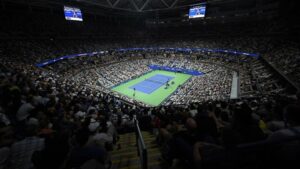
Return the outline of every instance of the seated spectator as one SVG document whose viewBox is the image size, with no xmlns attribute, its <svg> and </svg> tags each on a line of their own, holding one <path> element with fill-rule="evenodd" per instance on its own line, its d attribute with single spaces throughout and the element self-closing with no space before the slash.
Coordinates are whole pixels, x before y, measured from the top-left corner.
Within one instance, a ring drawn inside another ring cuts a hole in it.
<svg viewBox="0 0 300 169">
<path fill-rule="evenodd" d="M 270 145 L 269 152 L 267 153 L 271 155 L 269 157 L 268 159 L 269 165 L 279 168 L 294 168 L 294 166 L 298 165 L 299 161 L 298 156 L 300 152 L 300 107 L 297 105 L 288 105 L 285 110 L 285 115 L 286 127 L 287 128 L 276 131 L 269 136 L 267 140 Z"/>
<path fill-rule="evenodd" d="M 46 169 L 63 168 L 65 164 L 66 159 L 70 149 L 69 142 L 69 138 L 68 133 L 65 133 L 60 131 L 59 133 L 54 133 L 49 137 L 45 139 L 45 147 L 42 151 L 37 151 L 33 154 L 32 161 L 33 162 L 36 169 Z"/>
<path fill-rule="evenodd" d="M 300 107 L 296 105 L 290 105 L 286 107 L 285 112 L 285 118 L 286 126 L 287 128 L 276 131 L 269 136 L 268 139 L 270 141 L 278 141 L 287 139 L 295 137 L 300 136 Z"/>
<path fill-rule="evenodd" d="M 206 131 L 206 129 L 208 129 L 211 127 L 209 123 L 197 124 L 197 122 L 192 118 L 188 118 L 186 121 L 186 126 L 187 130 L 179 132 L 173 136 L 170 140 L 167 145 L 169 147 L 163 156 L 168 162 L 172 163 L 173 159 L 180 159 L 186 161 L 190 164 L 193 165 L 193 146 L 196 142 L 200 141 L 205 142 L 215 142 L 213 138 L 210 134 L 212 134 L 208 132 L 211 130 Z M 216 126 L 213 127 L 216 129 Z"/>
<path fill-rule="evenodd" d="M 32 124 L 26 124 L 25 133 L 26 133 L 26 137 L 22 140 L 14 143 L 11 147 L 11 156 L 10 160 L 12 169 L 29 169 L 33 168 L 33 164 L 31 160 L 34 152 L 37 151 L 43 150 L 45 146 L 45 140 L 46 139 L 37 137 L 38 130 L 38 126 L 37 124 L 33 122 Z"/>
<path fill-rule="evenodd" d="M 230 161 L 227 152 L 225 148 L 221 146 L 216 144 L 212 144 L 203 142 L 198 142 L 194 144 L 193 149 L 193 164 L 194 168 L 198 169 L 205 168 L 220 168 L 226 166 Z"/>
<path fill-rule="evenodd" d="M 79 130 L 75 137 L 76 139 L 77 146 L 75 146 L 71 152 L 68 166 L 71 168 L 76 168 L 80 167 L 86 163 L 87 162 L 94 159 L 95 160 L 100 164 L 105 165 L 108 159 L 108 155 L 104 147 L 95 146 L 91 145 L 87 145 L 87 144 L 89 137 L 89 131 L 87 130 L 82 129 L 80 130 Z"/>
<path fill-rule="evenodd" d="M 14 140 L 13 137 L 13 130 L 11 126 L 5 126 L 0 125 L 1 126 L 0 129 L 0 169 L 6 169 L 6 167 L 9 163 L 9 159 L 11 150 L 10 147 Z"/>
<path fill-rule="evenodd" d="M 108 132 L 108 127 L 105 121 L 101 122 L 101 124 L 95 120 L 93 119 L 91 119 L 91 121 L 89 125 L 89 129 L 91 133 L 87 144 L 93 146 L 98 146 L 103 148 L 104 146 L 107 150 L 111 150 L 112 147 L 111 146 L 112 145 L 113 141 L 113 135 L 110 135 Z M 109 146 L 107 145 L 111 145 Z"/>
<path fill-rule="evenodd" d="M 232 124 L 228 127 L 224 128 L 222 136 L 222 140 L 224 144 L 230 146 L 234 146 L 238 144 L 253 142 L 257 141 L 262 140 L 266 137 L 262 130 L 259 128 L 259 124 L 253 119 L 252 115 L 252 111 L 250 107 L 247 104 L 243 103 L 244 104 L 236 105 L 236 108 L 233 114 L 233 120 Z"/>
</svg>

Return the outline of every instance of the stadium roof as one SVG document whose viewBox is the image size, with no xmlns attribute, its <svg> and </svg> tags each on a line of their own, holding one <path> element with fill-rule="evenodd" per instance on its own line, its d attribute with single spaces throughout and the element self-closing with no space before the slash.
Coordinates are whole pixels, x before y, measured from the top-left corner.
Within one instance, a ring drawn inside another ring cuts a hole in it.
<svg viewBox="0 0 300 169">
<path fill-rule="evenodd" d="M 170 9 L 179 8 L 195 4 L 204 3 L 208 1 L 208 0 L 5 0 L 1 0 L 4 2 L 8 2 L 21 3 L 31 5 L 47 6 L 60 5 L 71 5 L 80 6 L 99 7 L 110 9 L 114 9 L 118 10 L 134 12 L 144 12 L 162 10 Z M 210 1 L 223 1 L 221 0 L 209 0 Z"/>
<path fill-rule="evenodd" d="M 194 4 L 201 3 L 205 2 L 205 0 L 77 0 L 78 2 L 82 2 L 101 6 L 115 9 L 131 11 L 139 12 L 150 11 L 162 10 L 169 9 L 177 8 Z"/>
<path fill-rule="evenodd" d="M 31 7 L 41 7 L 45 9 L 57 9 L 61 10 L 63 5 L 78 7 L 86 13 L 95 14 L 117 14 L 129 16 L 137 16 L 137 13 L 142 14 L 158 14 L 165 13 L 171 14 L 173 10 L 176 14 L 176 11 L 180 11 L 182 8 L 186 12 L 190 6 L 198 5 L 203 3 L 207 3 L 210 7 L 209 13 L 222 13 L 230 11 L 239 11 L 251 9 L 252 10 L 261 11 L 261 9 L 254 9 L 257 7 L 265 5 L 269 5 L 271 3 L 280 0 L 1 0 L 3 9 L 5 7 L 10 7 L 14 4 L 18 5 L 23 5 L 23 7 L 31 9 Z"/>
</svg>

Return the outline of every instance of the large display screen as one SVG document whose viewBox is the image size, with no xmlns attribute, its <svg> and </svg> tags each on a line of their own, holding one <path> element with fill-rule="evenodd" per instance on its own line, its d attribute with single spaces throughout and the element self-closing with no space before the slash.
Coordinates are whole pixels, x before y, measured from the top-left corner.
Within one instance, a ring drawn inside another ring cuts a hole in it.
<svg viewBox="0 0 300 169">
<path fill-rule="evenodd" d="M 64 10 L 65 18 L 66 20 L 79 21 L 83 21 L 82 16 L 81 10 L 78 8 L 71 7 L 65 6 L 64 5 Z"/>
<path fill-rule="evenodd" d="M 205 17 L 206 11 L 206 6 L 204 5 L 200 5 L 202 6 L 195 6 L 191 8 L 190 7 L 189 14 L 189 18 L 200 18 Z"/>
</svg>

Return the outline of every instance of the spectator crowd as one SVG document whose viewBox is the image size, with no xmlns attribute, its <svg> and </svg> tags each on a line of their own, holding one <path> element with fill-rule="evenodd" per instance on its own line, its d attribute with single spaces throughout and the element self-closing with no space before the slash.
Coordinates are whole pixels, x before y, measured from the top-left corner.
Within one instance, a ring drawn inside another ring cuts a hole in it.
<svg viewBox="0 0 300 169">
<path fill-rule="evenodd" d="M 107 169 L 111 164 L 110 151 L 118 147 L 118 134 L 132 130 L 134 116 L 142 121 L 149 118 L 148 124 L 157 136 L 157 141 L 162 149 L 163 159 L 171 165 L 175 165 L 179 160 L 193 167 L 213 167 L 217 164 L 223 166 L 235 164 L 226 154 L 231 153 L 237 156 L 236 148 L 244 144 L 262 141 L 271 142 L 275 140 L 283 141 L 287 138 L 295 138 L 299 129 L 299 98 L 289 97 L 286 87 L 273 70 L 268 67 L 262 60 L 243 56 L 220 53 L 202 52 L 198 53 L 161 51 L 141 51 L 117 52 L 110 49 L 119 45 L 103 45 L 92 42 L 82 43 L 72 42 L 61 46 L 51 41 L 10 41 L 0 45 L 1 64 L 0 107 L 0 136 L 1 168 L 26 169 L 37 168 L 77 168 L 92 163 L 96 160 L 97 165 Z M 147 105 L 109 91 L 112 86 L 137 77 L 149 71 L 149 64 L 199 70 L 206 75 L 192 77 L 187 83 L 183 85 L 161 106 L 154 108 L 145 107 Z M 108 50 L 107 53 L 69 59 L 38 69 L 34 64 L 43 60 L 69 54 L 101 50 Z M 233 72 L 239 72 L 241 91 L 242 98 L 234 101 L 229 100 Z M 201 45 L 201 41 L 194 42 L 168 43 L 162 46 L 203 47 L 217 48 L 217 43 L 209 40 Z M 294 148 L 280 149 L 272 153 L 272 159 L 263 159 L 267 161 L 279 158 L 279 154 L 283 152 L 288 155 L 296 152 L 298 144 L 293 144 Z M 290 69 L 298 69 L 296 61 Z M 229 47 L 233 47 L 238 40 L 233 40 Z M 285 156 L 285 160 L 294 161 L 292 157 Z M 272 63 L 281 62 L 280 59 L 272 59 Z M 245 45 L 245 50 L 254 51 Z M 274 52 L 274 58 L 276 54 L 285 52 Z M 289 73 L 288 77 L 296 75 Z M 283 142 L 280 146 L 286 146 Z"/>
</svg>

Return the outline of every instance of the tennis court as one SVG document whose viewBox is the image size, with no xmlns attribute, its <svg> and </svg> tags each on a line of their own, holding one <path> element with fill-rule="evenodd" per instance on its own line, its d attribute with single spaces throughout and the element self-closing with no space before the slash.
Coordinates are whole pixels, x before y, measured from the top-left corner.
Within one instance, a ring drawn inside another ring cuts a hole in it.
<svg viewBox="0 0 300 169">
<path fill-rule="evenodd" d="M 165 100 L 174 92 L 176 91 L 179 86 L 184 84 L 184 83 L 193 76 L 186 74 L 182 73 L 178 73 L 161 70 L 154 70 L 143 75 L 135 79 L 130 80 L 124 83 L 122 83 L 112 88 L 111 90 L 127 96 L 135 100 L 140 101 L 146 104 L 153 106 L 157 106 L 161 104 Z M 170 85 L 166 90 L 165 85 L 168 80 Z"/>
<path fill-rule="evenodd" d="M 130 89 L 135 89 L 137 91 L 144 92 L 142 93 L 150 94 L 159 88 L 164 85 L 169 81 L 171 81 L 174 77 L 175 76 L 170 76 L 159 74 L 157 74 L 153 76 L 130 87 Z"/>
</svg>

